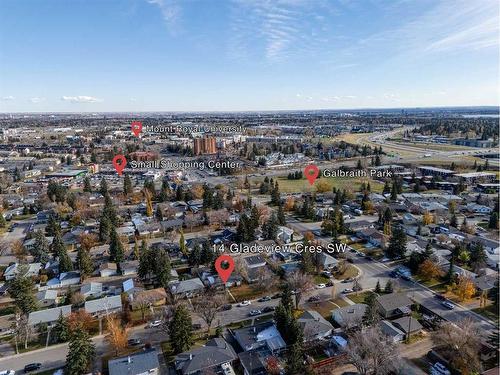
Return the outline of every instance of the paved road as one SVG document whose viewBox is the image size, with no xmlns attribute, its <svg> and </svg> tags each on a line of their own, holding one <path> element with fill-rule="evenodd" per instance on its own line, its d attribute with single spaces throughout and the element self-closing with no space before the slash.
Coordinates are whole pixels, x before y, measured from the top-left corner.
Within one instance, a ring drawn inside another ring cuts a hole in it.
<svg viewBox="0 0 500 375">
<path fill-rule="evenodd" d="M 46 348 L 3 358 L 0 358 L 0 370 L 14 369 L 17 374 L 21 374 L 25 365 L 29 363 L 43 363 L 42 369 L 53 369 L 65 366 L 65 360 L 68 350 L 68 344 L 60 344 Z M 160 328 L 147 329 L 142 326 L 131 328 L 129 338 L 139 338 L 145 343 L 150 343 L 157 348 L 159 343 L 166 340 L 166 335 Z M 98 359 L 109 352 L 109 347 L 104 336 L 98 336 L 91 338 L 96 347 L 96 359 L 94 362 L 95 367 L 94 370 L 101 370 L 101 361 Z"/>
</svg>

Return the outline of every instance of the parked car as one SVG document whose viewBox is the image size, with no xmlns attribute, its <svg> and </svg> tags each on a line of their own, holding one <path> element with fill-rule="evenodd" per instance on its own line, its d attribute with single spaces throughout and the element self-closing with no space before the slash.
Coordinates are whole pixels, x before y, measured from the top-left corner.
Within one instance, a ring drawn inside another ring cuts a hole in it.
<svg viewBox="0 0 500 375">
<path fill-rule="evenodd" d="M 155 320 L 150 322 L 149 322 L 147 327 L 149 328 L 153 328 L 158 327 L 162 324 L 162 321 L 160 320 Z"/>
<path fill-rule="evenodd" d="M 308 302 L 316 302 L 320 300 L 320 297 L 318 296 L 311 296 L 308 300 Z"/>
<path fill-rule="evenodd" d="M 332 273 L 329 271 L 324 271 L 320 274 L 326 277 L 332 277 Z"/>
<path fill-rule="evenodd" d="M 231 310 L 233 306 L 230 304 L 226 304 L 222 306 L 222 310 L 225 311 Z"/>
<path fill-rule="evenodd" d="M 140 339 L 136 338 L 132 338 L 128 340 L 128 346 L 137 346 L 142 344 L 142 341 Z"/>
<path fill-rule="evenodd" d="M 259 315 L 263 312 L 260 310 L 252 310 L 249 312 L 249 316 L 254 316 Z"/>
<path fill-rule="evenodd" d="M 450 375 L 451 373 L 446 366 L 439 362 L 436 362 L 430 369 L 430 374 L 433 375 Z"/>
<path fill-rule="evenodd" d="M 326 283 L 326 286 L 329 287 L 333 286 L 335 284 L 331 281 L 330 281 Z"/>
<path fill-rule="evenodd" d="M 248 306 L 252 303 L 248 300 L 245 300 L 241 302 L 237 305 L 240 307 Z"/>
<path fill-rule="evenodd" d="M 341 281 L 343 283 L 348 283 L 354 281 L 354 278 L 350 277 L 347 278 Z"/>
<path fill-rule="evenodd" d="M 321 289 L 326 288 L 326 285 L 323 283 L 319 284 L 315 287 L 318 289 Z"/>
<path fill-rule="evenodd" d="M 15 375 L 15 371 L 13 370 L 3 370 L 5 371 L 0 371 L 0 375 Z"/>
<path fill-rule="evenodd" d="M 192 324 L 192 329 L 195 331 L 200 330 L 202 327 L 203 326 L 199 323 L 194 323 L 196 324 Z"/>
<path fill-rule="evenodd" d="M 445 307 L 451 310 L 454 309 L 455 306 L 450 302 L 448 301 L 444 301 L 443 300 L 442 305 Z"/>
<path fill-rule="evenodd" d="M 30 363 L 32 364 L 27 364 L 24 368 L 24 372 L 26 373 L 39 370 L 42 366 L 42 364 L 40 363 Z"/>
<path fill-rule="evenodd" d="M 373 258 L 370 256 L 366 256 L 365 259 L 369 261 L 373 261 Z"/>
<path fill-rule="evenodd" d="M 354 292 L 353 291 L 353 289 L 351 289 L 347 288 L 343 290 L 342 293 L 342 294 L 346 294 Z"/>
<path fill-rule="evenodd" d="M 275 308 L 274 306 L 266 306 L 262 311 L 263 313 L 267 313 L 272 312 L 276 309 Z"/>
<path fill-rule="evenodd" d="M 271 297 L 269 296 L 265 296 L 261 298 L 257 301 L 260 302 L 266 302 L 271 300 Z"/>
</svg>

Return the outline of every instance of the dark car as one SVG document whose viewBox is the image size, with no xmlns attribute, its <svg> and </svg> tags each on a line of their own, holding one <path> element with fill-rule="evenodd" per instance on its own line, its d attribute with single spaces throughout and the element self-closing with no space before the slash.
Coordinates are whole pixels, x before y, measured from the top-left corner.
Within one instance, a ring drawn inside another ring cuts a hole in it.
<svg viewBox="0 0 500 375">
<path fill-rule="evenodd" d="M 435 298 L 439 299 L 437 300 L 442 300 L 442 301 L 446 300 L 446 297 L 444 295 L 440 294 L 435 294 Z"/>
<path fill-rule="evenodd" d="M 128 340 L 128 346 L 137 346 L 142 344 L 142 341 L 140 339 L 136 338 L 132 338 Z"/>
<path fill-rule="evenodd" d="M 326 287 L 330 287 L 334 285 L 335 284 L 331 281 L 330 281 L 326 283 Z"/>
<path fill-rule="evenodd" d="M 308 300 L 308 302 L 316 302 L 320 300 L 320 297 L 318 296 L 311 296 Z"/>
<path fill-rule="evenodd" d="M 271 297 L 269 296 L 265 296 L 263 297 L 259 299 L 258 298 L 258 302 L 266 302 L 271 300 Z"/>
<path fill-rule="evenodd" d="M 28 364 L 24 367 L 24 371 L 25 373 L 34 371 L 39 370 L 42 366 L 42 364 L 40 363 L 30 363 L 32 364 Z"/>
<path fill-rule="evenodd" d="M 373 258 L 370 256 L 366 256 L 365 259 L 369 261 L 373 261 Z"/>
<path fill-rule="evenodd" d="M 275 308 L 274 306 L 266 306 L 262 311 L 263 313 L 267 313 L 272 312 L 276 309 Z"/>
<path fill-rule="evenodd" d="M 226 311 L 231 310 L 233 306 L 230 304 L 226 304 L 222 306 L 222 310 Z"/>
</svg>

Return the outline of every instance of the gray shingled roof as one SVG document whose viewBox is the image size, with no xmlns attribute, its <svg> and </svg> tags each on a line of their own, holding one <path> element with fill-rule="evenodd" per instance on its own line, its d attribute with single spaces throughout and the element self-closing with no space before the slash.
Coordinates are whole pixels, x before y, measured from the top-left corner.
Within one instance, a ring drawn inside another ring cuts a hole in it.
<svg viewBox="0 0 500 375">
<path fill-rule="evenodd" d="M 319 334 L 323 334 L 329 331 L 334 330 L 332 324 L 322 317 L 318 312 L 313 310 L 309 310 L 304 312 L 297 320 L 300 325 L 303 329 L 304 334 L 307 340 Z"/>
<path fill-rule="evenodd" d="M 376 301 L 387 311 L 396 309 L 400 307 L 404 307 L 412 305 L 413 303 L 407 296 L 405 293 L 392 293 L 377 297 Z"/>
<path fill-rule="evenodd" d="M 155 348 L 145 351 L 114 359 L 108 361 L 109 375 L 134 375 L 148 373 L 150 370 L 159 368 L 158 354 Z"/>
<path fill-rule="evenodd" d="M 56 321 L 59 317 L 62 311 L 62 316 L 67 316 L 71 314 L 71 305 L 67 305 L 63 306 L 53 308 L 37 311 L 30 313 L 28 319 L 28 323 L 31 325 L 35 325 L 41 323 L 50 323 Z"/>
<path fill-rule="evenodd" d="M 106 297 L 85 302 L 85 311 L 91 314 L 98 312 L 103 312 L 107 310 L 112 310 L 116 309 L 121 308 L 122 304 L 120 295 L 115 296 Z"/>
<path fill-rule="evenodd" d="M 217 366 L 226 363 L 231 362 L 237 359 L 237 355 L 231 345 L 227 343 L 224 339 L 216 338 L 208 341 L 204 347 L 196 348 L 192 350 L 184 352 L 176 356 L 174 360 L 176 370 L 181 372 L 183 374 L 188 374 Z"/>
</svg>

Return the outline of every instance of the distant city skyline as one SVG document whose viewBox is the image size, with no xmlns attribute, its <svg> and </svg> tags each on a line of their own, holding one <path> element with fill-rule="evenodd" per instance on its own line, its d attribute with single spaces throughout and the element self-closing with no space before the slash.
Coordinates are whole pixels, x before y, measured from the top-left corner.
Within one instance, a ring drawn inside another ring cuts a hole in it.
<svg viewBox="0 0 500 375">
<path fill-rule="evenodd" d="M 6 16 L 0 26 L 0 112 L 200 112 L 298 110 L 470 106 L 499 106 L 499 7 L 497 1 L 387 1 L 309 0 L 201 1 L 156 0 L 66 1 L 5 0 L 0 3 L 0 12 Z"/>
</svg>

